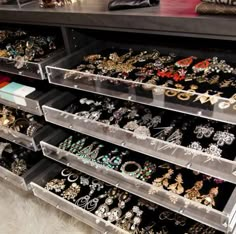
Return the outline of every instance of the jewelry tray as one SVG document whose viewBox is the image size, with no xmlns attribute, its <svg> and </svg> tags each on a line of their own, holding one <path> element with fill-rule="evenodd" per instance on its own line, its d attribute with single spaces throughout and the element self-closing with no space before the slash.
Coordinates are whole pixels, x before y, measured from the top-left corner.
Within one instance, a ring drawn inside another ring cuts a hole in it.
<svg viewBox="0 0 236 234">
<path fill-rule="evenodd" d="M 53 128 L 48 125 L 46 125 L 35 133 L 34 137 L 30 137 L 26 135 L 11 129 L 1 126 L 0 127 L 0 137 L 7 140 L 19 145 L 20 145 L 33 151 L 39 151 L 40 149 L 40 141 L 47 137 Z"/>
<path fill-rule="evenodd" d="M 56 61 L 63 56 L 65 52 L 64 51 L 63 49 L 58 49 L 58 50 L 49 54 L 43 61 L 39 62 L 24 62 L 24 64 L 22 68 L 18 69 L 14 66 L 17 62 L 16 60 L 3 57 L 0 57 L 0 71 L 23 76 L 36 79 L 41 80 L 47 79 L 46 74 L 45 67 L 50 64 Z"/>
<path fill-rule="evenodd" d="M 180 93 L 192 94 L 192 100 L 203 95 L 203 93 L 193 93 L 186 90 L 180 90 L 162 86 L 152 85 L 156 90 L 146 90 L 145 88 L 147 84 L 139 82 L 100 75 L 76 71 L 72 70 L 83 61 L 84 56 L 92 54 L 99 54 L 102 50 L 114 48 L 127 50 L 131 48 L 135 51 L 139 51 L 157 49 L 162 55 L 168 55 L 170 52 L 182 57 L 197 56 L 200 58 L 212 57 L 216 56 L 229 62 L 234 63 L 236 62 L 236 58 L 235 54 L 228 52 L 223 53 L 218 51 L 213 51 L 173 48 L 157 46 L 149 46 L 130 44 L 125 44 L 110 42 L 96 41 L 90 45 L 79 50 L 70 55 L 63 58 L 51 65 L 46 66 L 49 82 L 53 84 L 80 90 L 82 90 L 131 101 L 141 103 L 148 105 L 176 111 L 215 120 L 219 120 L 228 123 L 236 124 L 235 111 L 233 108 L 224 109 L 220 109 L 218 105 L 221 102 L 227 102 L 231 99 L 222 97 L 217 97 L 218 102 L 213 105 L 202 105 L 201 103 L 197 104 L 191 101 L 182 101 L 174 97 L 168 97 L 164 94 L 167 90 L 176 91 Z M 72 72 L 77 76 L 76 80 L 64 77 L 67 72 Z"/>
<path fill-rule="evenodd" d="M 54 97 L 57 96 L 58 93 L 56 89 L 54 89 L 42 94 L 39 98 L 33 99 L 25 97 L 21 97 L 16 95 L 13 96 L 12 94 L 4 92 L 0 90 L 0 103 L 4 105 L 12 107 L 26 112 L 40 116 L 44 115 L 43 114 L 41 106 L 50 100 Z M 8 100 L 2 97 L 3 95 L 6 96 L 10 96 L 13 101 Z M 15 98 L 19 100 L 21 104 L 15 102 Z"/>
<path fill-rule="evenodd" d="M 9 182 L 15 186 L 21 189 L 26 191 L 30 190 L 30 188 L 29 184 L 33 179 L 36 176 L 43 170 L 47 167 L 48 161 L 49 160 L 43 159 L 41 160 L 28 170 L 21 176 L 19 176 L 15 174 L 7 169 L 1 166 L 0 167 L 0 178 L 1 178 Z"/>
<path fill-rule="evenodd" d="M 127 130 L 96 121 L 79 117 L 76 115 L 63 111 L 62 110 L 76 99 L 76 96 L 71 93 L 63 92 L 62 94 L 42 107 L 46 121 L 50 122 L 63 127 L 86 134 L 91 136 L 123 147 L 156 158 L 193 170 L 218 178 L 228 181 L 235 184 L 236 176 L 236 157 L 233 161 L 225 158 L 219 158 L 209 154 L 198 151 L 182 146 L 169 142 L 150 137 L 140 138 L 132 132 Z"/>
<path fill-rule="evenodd" d="M 92 227 L 101 233 L 112 234 L 116 233 L 121 234 L 127 234 L 129 233 L 105 220 L 79 207 L 68 201 L 49 191 L 44 188 L 46 182 L 50 180 L 60 172 L 63 168 L 63 166 L 59 164 L 52 164 L 52 165 L 31 182 L 30 185 L 35 196 L 66 213 L 86 224 Z"/>
<path fill-rule="evenodd" d="M 222 212 L 190 200 L 186 198 L 163 189 L 159 189 L 157 193 L 153 194 L 149 194 L 149 190 L 152 189 L 152 185 L 150 184 L 126 175 L 122 173 L 100 165 L 96 162 L 92 162 L 87 159 L 83 159 L 67 151 L 60 149 L 55 146 L 68 137 L 68 133 L 62 130 L 59 130 L 52 135 L 51 138 L 41 142 L 41 147 L 45 156 L 58 162 L 90 175 L 112 185 L 134 194 L 173 211 L 210 226 L 221 231 L 231 231 L 232 227 L 234 227 L 236 221 L 233 218 L 236 212 L 236 187 Z M 170 202 L 174 200 L 176 202 Z"/>
</svg>

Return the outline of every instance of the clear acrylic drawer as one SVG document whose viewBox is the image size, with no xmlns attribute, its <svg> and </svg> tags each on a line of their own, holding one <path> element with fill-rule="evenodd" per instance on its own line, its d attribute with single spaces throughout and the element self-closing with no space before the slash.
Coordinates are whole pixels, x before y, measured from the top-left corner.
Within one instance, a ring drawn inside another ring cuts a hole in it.
<svg viewBox="0 0 236 234">
<path fill-rule="evenodd" d="M 43 106 L 43 109 L 46 121 L 53 123 L 60 126 L 92 136 L 97 138 L 147 155 L 184 167 L 218 178 L 228 181 L 232 183 L 236 183 L 236 158 L 233 160 L 229 160 L 223 157 L 219 158 L 212 155 L 195 150 L 169 142 L 150 137 L 142 138 L 130 131 L 96 121 L 91 120 L 78 117 L 77 115 L 71 114 L 61 110 L 66 106 L 70 104 L 75 98 L 73 94 L 63 93 L 57 98 Z"/>
<path fill-rule="evenodd" d="M 229 98 L 225 98 L 218 95 L 211 95 L 185 90 L 174 88 L 170 88 L 166 86 L 148 84 L 130 80 L 94 74 L 87 72 L 76 71 L 76 67 L 82 62 L 84 56 L 92 54 L 99 54 L 101 50 L 106 50 L 110 48 L 127 49 L 131 48 L 138 51 L 143 50 L 149 50 L 156 49 L 164 54 L 168 54 L 171 52 L 183 57 L 193 56 L 206 57 L 204 58 L 217 56 L 215 57 L 223 58 L 230 62 L 236 62 L 236 58 L 234 54 L 230 53 L 215 51 L 207 51 L 162 47 L 148 46 L 129 44 L 123 44 L 99 42 L 95 42 L 89 46 L 81 49 L 73 54 L 63 58 L 55 63 L 46 67 L 50 83 L 74 89 L 87 91 L 100 94 L 153 106 L 176 111 L 202 117 L 209 119 L 217 120 L 228 123 L 236 124 L 236 120 L 235 116 L 236 112 L 236 99 L 235 95 Z M 172 93 L 177 91 L 177 94 L 188 95 L 191 97 L 188 101 L 184 101 L 171 96 L 168 96 L 167 93 Z M 209 98 L 207 104 L 201 104 L 201 98 Z"/>
<path fill-rule="evenodd" d="M 147 183 L 126 175 L 120 172 L 113 170 L 90 161 L 79 157 L 69 152 L 62 150 L 55 146 L 67 136 L 67 133 L 58 130 L 51 139 L 47 139 L 49 143 L 45 142 L 41 142 L 42 151 L 45 156 L 56 161 L 99 179 L 105 182 L 134 194 L 145 199 L 160 205 L 166 208 L 202 223 L 224 232 L 231 231 L 235 224 L 233 217 L 236 211 L 236 187 L 234 190 L 223 211 L 221 211 L 208 207 L 166 190 L 160 188 L 156 194 L 149 193 L 153 188 L 151 184 Z"/>
</svg>

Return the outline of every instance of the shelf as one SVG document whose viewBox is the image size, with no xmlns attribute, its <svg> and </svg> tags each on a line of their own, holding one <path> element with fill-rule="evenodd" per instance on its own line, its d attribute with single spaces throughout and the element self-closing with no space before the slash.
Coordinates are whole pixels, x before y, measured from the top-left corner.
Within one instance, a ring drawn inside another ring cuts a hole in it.
<svg viewBox="0 0 236 234">
<path fill-rule="evenodd" d="M 19 176 L 17 175 L 5 168 L 0 166 L 0 178 L 1 178 L 7 181 L 17 187 L 23 190 L 27 191 L 30 189 L 28 185 L 37 174 L 39 172 L 44 168 L 44 170 L 47 164 L 46 163 L 47 160 L 43 159 L 44 160 L 41 160 L 36 164 L 32 167 L 25 173 L 21 176 Z"/>
<path fill-rule="evenodd" d="M 28 4 L 19 10 L 17 7 L 13 8 L 5 8 L 1 7 L 0 14 L 0 21 L 8 23 L 16 23 L 39 24 L 65 26 L 72 26 L 80 28 L 87 28 L 108 30 L 117 31 L 140 32 L 152 34 L 178 35 L 186 37 L 192 37 L 213 38 L 229 40 L 236 40 L 236 23 L 233 16 L 200 16 L 195 13 L 195 8 L 199 1 L 199 0 L 186 1 L 178 0 L 173 1 L 169 0 L 161 1 L 159 5 L 155 7 L 117 11 L 108 11 L 108 0 L 103 0 L 94 2 L 94 0 L 86 0 L 67 6 L 54 9 L 48 9 L 40 8 L 37 1 L 31 4 Z"/>
<path fill-rule="evenodd" d="M 186 49 L 149 46 L 125 44 L 119 44 L 110 42 L 106 43 L 102 42 L 96 42 L 68 56 L 63 58 L 50 66 L 46 67 L 48 74 L 49 82 L 53 84 L 78 90 L 82 90 L 130 101 L 141 103 L 147 105 L 175 111 L 205 118 L 224 122 L 236 125 L 236 120 L 235 116 L 236 112 L 233 108 L 234 104 L 236 107 L 236 100 L 228 98 L 214 96 L 215 102 L 213 106 L 209 102 L 203 105 L 198 99 L 205 94 L 201 93 L 194 93 L 190 91 L 170 88 L 162 86 L 152 85 L 148 85 L 144 83 L 134 81 L 82 72 L 71 70 L 82 62 L 85 55 L 94 54 L 99 54 L 103 50 L 111 48 L 117 48 L 126 49 L 131 48 L 135 51 L 157 49 L 162 54 L 168 54 L 171 52 L 183 57 L 193 56 L 202 57 L 212 57 L 216 56 L 220 58 L 227 58 L 227 61 L 236 62 L 236 56 L 234 56 L 230 53 L 224 53 L 208 51 L 201 51 Z M 186 101 L 182 101 L 176 97 L 170 97 L 165 94 L 170 91 L 177 91 L 178 94 L 189 94 L 190 99 Z M 231 103 L 227 108 L 221 109 L 221 105 Z"/>
<path fill-rule="evenodd" d="M 30 184 L 32 188 L 34 195 L 39 198 L 55 207 L 60 210 L 61 210 L 75 218 L 88 225 L 100 232 L 106 234 L 115 234 L 113 233 L 122 234 L 127 234 L 129 233 L 125 231 L 91 213 L 77 206 L 72 203 L 45 189 L 41 186 L 44 186 L 46 181 L 48 181 L 54 177 L 62 168 L 61 167 L 57 165 L 53 165 L 53 166 L 49 168 L 51 170 L 46 170 L 44 174 L 39 178 L 37 183 L 33 182 Z"/>
<path fill-rule="evenodd" d="M 182 196 L 175 194 L 160 188 L 156 194 L 149 194 L 149 190 L 152 189 L 152 185 L 121 173 L 100 165 L 96 163 L 79 157 L 69 152 L 60 149 L 54 145 L 62 141 L 66 136 L 66 134 L 62 132 L 57 132 L 52 138 L 49 143 L 41 142 L 42 151 L 45 156 L 56 161 L 73 168 L 98 179 L 127 191 L 152 202 L 190 218 L 224 232 L 232 230 L 236 222 L 232 223 L 232 218 L 236 211 L 236 188 L 233 192 L 224 210 L 221 212 L 198 203 L 187 199 Z M 176 202 L 170 202 L 174 200 Z"/>
<path fill-rule="evenodd" d="M 47 137 L 48 137 L 49 134 L 52 128 L 49 126 L 45 126 L 37 131 L 34 136 L 35 137 L 30 137 L 26 135 L 11 129 L 1 126 L 0 127 L 0 137 L 7 140 L 24 147 L 29 149 L 33 151 L 39 151 L 40 149 L 40 141 Z"/>
<path fill-rule="evenodd" d="M 4 92 L 0 90 L 0 103 L 4 105 L 12 107 L 35 115 L 42 116 L 43 114 L 41 107 L 44 104 L 50 100 L 58 94 L 58 91 L 54 89 L 42 94 L 41 96 L 36 99 L 26 98 L 28 97 L 22 97 L 8 93 Z"/>
<path fill-rule="evenodd" d="M 212 155 L 195 150 L 151 137 L 142 138 L 138 135 L 136 135 L 132 132 L 127 130 L 99 122 L 81 118 L 73 114 L 60 110 L 72 102 L 75 98 L 72 94 L 64 93 L 53 101 L 42 107 L 43 109 L 46 121 L 50 122 L 63 127 L 86 134 L 91 136 L 123 147 L 165 161 L 212 176 L 236 184 L 236 157 L 233 161 L 223 158 L 219 158 Z"/>
<path fill-rule="evenodd" d="M 14 74 L 31 78 L 41 80 L 47 79 L 45 71 L 45 66 L 46 66 L 54 62 L 63 56 L 64 52 L 64 50 L 59 50 L 49 54 L 43 61 L 39 62 L 24 62 L 24 63 L 23 67 L 18 69 L 16 66 L 17 62 L 16 60 L 3 57 L 0 57 L 0 71 L 12 74 Z"/>
</svg>

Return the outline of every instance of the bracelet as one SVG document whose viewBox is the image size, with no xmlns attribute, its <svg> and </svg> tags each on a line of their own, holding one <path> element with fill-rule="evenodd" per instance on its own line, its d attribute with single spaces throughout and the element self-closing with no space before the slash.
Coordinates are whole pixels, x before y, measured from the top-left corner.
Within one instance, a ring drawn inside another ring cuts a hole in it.
<svg viewBox="0 0 236 234">
<path fill-rule="evenodd" d="M 134 161 L 129 161 L 127 162 L 126 162 L 122 165 L 121 170 L 123 173 L 133 177 L 137 178 L 139 177 L 142 170 L 141 165 Z"/>
</svg>

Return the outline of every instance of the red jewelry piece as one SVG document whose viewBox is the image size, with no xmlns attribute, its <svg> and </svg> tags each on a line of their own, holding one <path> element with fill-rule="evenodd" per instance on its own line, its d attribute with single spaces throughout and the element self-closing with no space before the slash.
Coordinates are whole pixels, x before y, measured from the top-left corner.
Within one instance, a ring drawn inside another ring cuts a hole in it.
<svg viewBox="0 0 236 234">
<path fill-rule="evenodd" d="M 177 61 L 175 64 L 177 67 L 186 68 L 190 66 L 192 63 L 194 58 L 195 60 L 196 58 L 197 57 L 190 56 L 190 57 Z"/>
<path fill-rule="evenodd" d="M 203 71 L 204 71 L 209 67 L 210 63 L 210 61 L 209 63 L 210 59 L 207 59 L 198 63 L 192 67 L 193 71 L 196 73 Z"/>
</svg>

